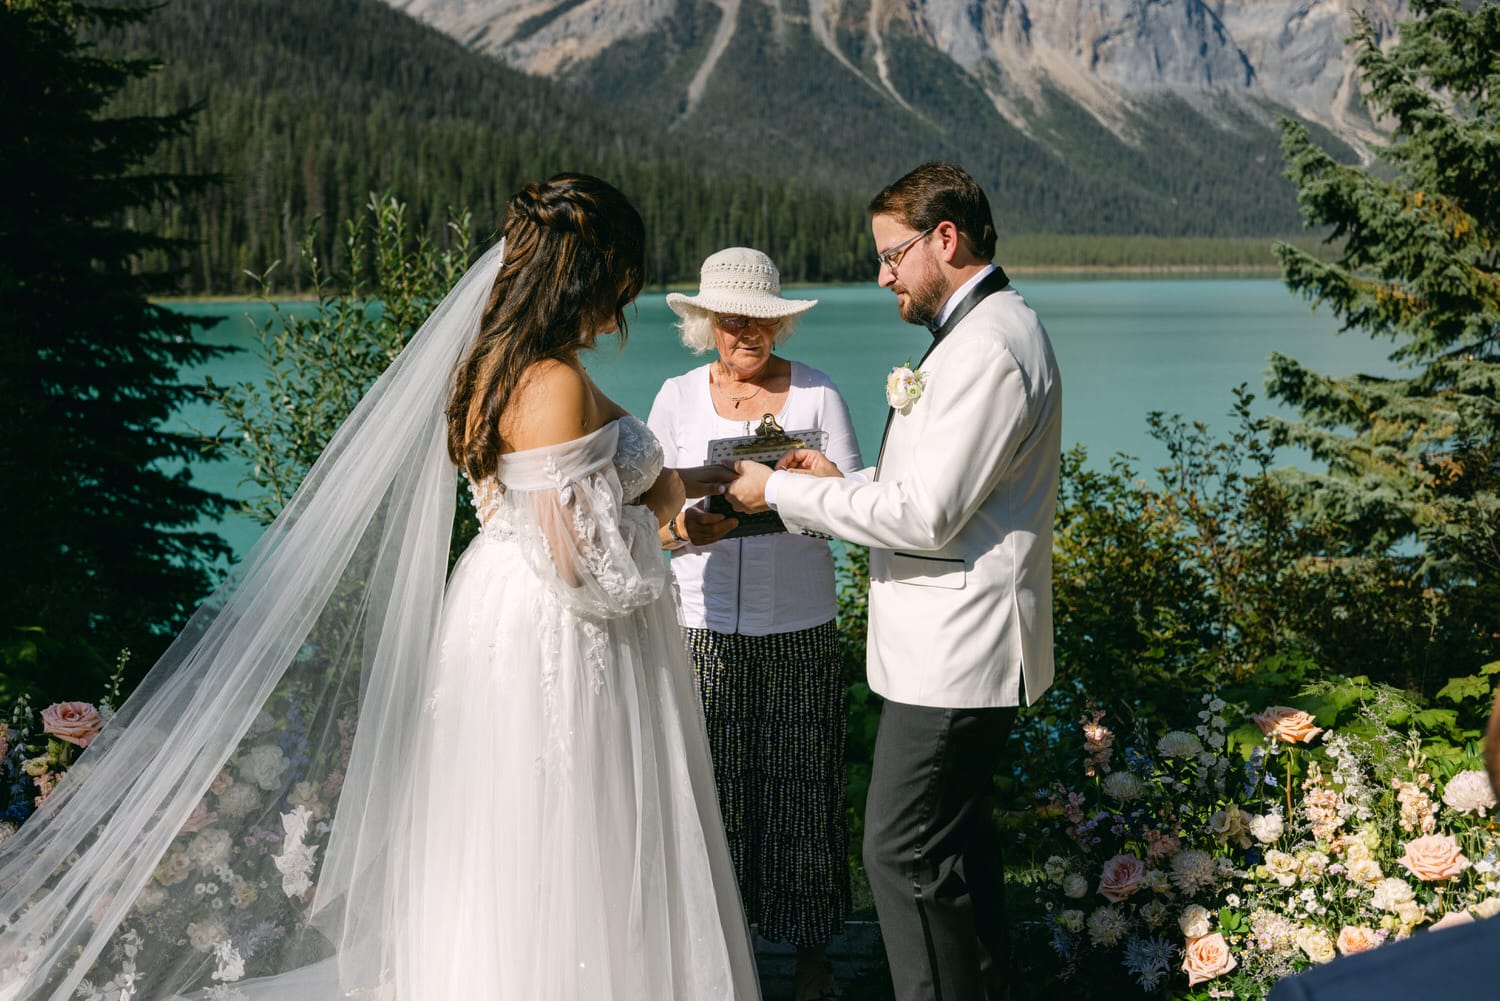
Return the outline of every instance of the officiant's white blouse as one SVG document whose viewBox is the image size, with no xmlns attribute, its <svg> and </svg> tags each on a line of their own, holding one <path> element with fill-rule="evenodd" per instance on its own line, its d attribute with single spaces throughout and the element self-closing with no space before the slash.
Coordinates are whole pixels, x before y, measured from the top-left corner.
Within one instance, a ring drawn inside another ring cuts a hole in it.
<svg viewBox="0 0 1500 1001">
<path fill-rule="evenodd" d="M 834 565 L 828 542 L 810 537 L 780 532 L 774 535 L 727 539 L 701 548 L 690 544 L 672 552 L 671 567 L 680 588 L 683 626 L 754 636 L 791 632 L 820 625 L 836 617 Z M 707 443 L 713 439 L 750 434 L 761 415 L 755 413 L 749 422 L 725 419 L 716 413 L 710 393 L 710 364 L 665 381 L 651 409 L 648 424 L 663 446 L 666 466 L 697 466 L 707 462 Z M 826 454 L 848 475 L 864 468 L 846 403 L 827 375 L 793 360 L 789 395 L 776 420 L 786 431 L 820 428 L 828 433 Z"/>
</svg>

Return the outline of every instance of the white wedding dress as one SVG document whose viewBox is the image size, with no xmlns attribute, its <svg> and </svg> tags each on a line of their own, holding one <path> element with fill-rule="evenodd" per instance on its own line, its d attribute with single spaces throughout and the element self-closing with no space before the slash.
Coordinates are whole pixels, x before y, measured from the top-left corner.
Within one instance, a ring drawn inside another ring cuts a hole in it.
<svg viewBox="0 0 1500 1001">
<path fill-rule="evenodd" d="M 636 502 L 662 469 L 662 449 L 642 422 L 627 416 L 573 442 L 503 456 L 495 479 L 471 485 L 482 529 L 453 572 L 443 612 L 439 661 L 424 708 L 410 835 L 393 856 L 402 875 L 396 893 L 409 917 L 395 951 L 395 997 L 426 1001 L 492 998 L 520 1001 L 711 1001 L 758 998 L 753 958 L 719 817 L 705 734 L 653 514 Z"/>
<path fill-rule="evenodd" d="M 354 410 L 246 559 L 201 608 L 22 829 L 0 843 L 0 1001 L 758 1001 L 757 973 L 717 808 L 706 737 L 653 517 L 636 502 L 663 466 L 660 447 L 642 423 L 625 417 L 571 443 L 504 456 L 494 479 L 472 485 L 483 530 L 447 577 L 457 480 L 446 450 L 453 368 L 472 346 L 505 251 L 499 243 L 470 268 Z"/>
</svg>

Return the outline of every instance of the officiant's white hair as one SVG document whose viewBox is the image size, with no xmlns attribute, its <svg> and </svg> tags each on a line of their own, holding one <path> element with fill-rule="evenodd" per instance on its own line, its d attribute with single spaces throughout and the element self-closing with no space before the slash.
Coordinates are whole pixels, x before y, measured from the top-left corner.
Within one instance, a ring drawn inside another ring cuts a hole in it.
<svg viewBox="0 0 1500 1001">
<path fill-rule="evenodd" d="M 676 325 L 683 344 L 696 354 L 704 354 L 715 350 L 714 325 L 713 321 L 714 313 L 708 310 L 694 307 L 686 307 L 681 310 L 681 317 Z M 796 317 L 788 316 L 779 319 L 773 335 L 775 345 L 780 346 L 792 333 L 796 324 Z"/>
</svg>

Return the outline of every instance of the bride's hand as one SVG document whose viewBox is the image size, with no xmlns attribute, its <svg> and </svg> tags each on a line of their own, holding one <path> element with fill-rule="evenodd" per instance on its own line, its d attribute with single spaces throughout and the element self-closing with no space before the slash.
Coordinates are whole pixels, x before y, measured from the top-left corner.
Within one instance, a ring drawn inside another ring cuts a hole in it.
<svg viewBox="0 0 1500 1001">
<path fill-rule="evenodd" d="M 734 480 L 736 475 L 733 469 L 722 465 L 715 464 L 703 466 L 679 468 L 675 470 L 682 482 L 686 497 L 690 499 L 723 494 L 728 483 Z"/>
</svg>

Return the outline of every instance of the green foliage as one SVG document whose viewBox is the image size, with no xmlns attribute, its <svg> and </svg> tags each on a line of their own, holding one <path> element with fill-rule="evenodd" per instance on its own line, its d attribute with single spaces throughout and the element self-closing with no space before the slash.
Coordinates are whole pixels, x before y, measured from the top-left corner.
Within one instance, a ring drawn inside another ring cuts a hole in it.
<svg viewBox="0 0 1500 1001">
<path fill-rule="evenodd" d="M 215 353 L 193 341 L 196 321 L 153 305 L 148 297 L 177 290 L 175 272 L 142 269 L 141 260 L 178 254 L 184 246 L 140 223 L 174 200 L 210 191 L 209 178 L 166 168 L 143 169 L 160 148 L 189 134 L 190 112 L 120 115 L 114 103 L 121 90 L 150 79 L 157 65 L 148 59 L 107 57 L 89 38 L 115 35 L 147 17 L 144 9 L 38 0 L 0 5 L 0 93 L 7 115 L 0 161 L 0 394 L 9 409 L 0 443 L 0 522 L 6 526 L 6 563 L 0 602 L 0 696 L 30 690 L 42 698 L 97 686 L 109 672 L 109 651 L 130 645 L 147 665 L 213 583 L 212 566 L 227 549 L 202 523 L 223 511 L 223 498 L 194 487 L 184 465 L 201 451 L 197 438 L 161 431 L 162 422 L 194 392 L 177 381 L 177 371 Z"/>
<path fill-rule="evenodd" d="M 869 554 L 866 547 L 845 544 L 836 562 L 837 626 L 846 666 L 849 697 L 847 741 L 846 745 L 847 797 L 850 834 L 849 847 L 854 906 L 856 910 L 873 906 L 860 856 L 863 837 L 865 808 L 872 771 L 873 754 L 882 701 L 863 680 L 865 673 L 868 623 Z"/>
<path fill-rule="evenodd" d="M 1325 474 L 1288 477 L 1307 515 L 1325 528 L 1335 553 L 1368 556 L 1414 550 L 1420 558 L 1391 585 L 1434 590 L 1448 606 L 1464 609 L 1473 625 L 1460 670 L 1494 656 L 1500 646 L 1493 611 L 1500 599 L 1500 186 L 1500 4 L 1417 0 L 1396 44 L 1384 49 L 1370 24 L 1362 19 L 1356 37 L 1357 63 L 1369 105 L 1396 122 L 1390 144 L 1377 151 L 1383 163 L 1378 170 L 1339 165 L 1296 124 L 1284 124 L 1284 149 L 1308 225 L 1330 227 L 1340 249 L 1331 261 L 1287 246 L 1280 249 L 1287 285 L 1335 312 L 1347 330 L 1392 340 L 1392 356 L 1411 373 L 1404 378 L 1332 377 L 1311 372 L 1289 358 L 1274 357 L 1270 393 L 1298 408 L 1303 419 L 1279 423 L 1278 438 L 1301 445 L 1329 466 Z"/>
<path fill-rule="evenodd" d="M 608 178 L 630 197 L 647 222 L 649 282 L 662 283 L 695 278 L 702 258 L 726 245 L 747 244 L 763 248 L 778 261 L 784 281 L 868 278 L 865 190 L 798 184 L 782 173 L 763 175 L 738 164 L 707 140 L 663 131 L 628 108 L 612 106 L 553 83 L 524 75 L 375 0 L 344 0 L 312 4 L 286 0 L 241 0 L 221 5 L 173 3 L 135 31 L 127 45 L 163 52 L 167 64 L 157 79 L 130 92 L 127 107 L 146 113 L 185 99 L 203 101 L 202 127 L 161 153 L 160 162 L 178 169 L 215 169 L 229 175 L 223 190 L 185 198 L 156 218 L 168 232 L 202 241 L 183 259 L 195 288 L 229 293 L 254 288 L 246 274 L 280 258 L 282 290 L 298 293 L 312 286 L 313 274 L 297 248 L 314 220 L 356 218 L 369 191 L 399 191 L 408 206 L 408 228 L 442 244 L 453 204 L 470 208 L 480 243 L 500 227 L 506 199 L 524 183 L 563 170 L 582 170 Z M 321 230 L 312 238 L 316 258 L 334 274 L 350 269 L 338 231 Z"/>
<path fill-rule="evenodd" d="M 1431 696 L 1476 656 L 1469 605 L 1448 601 L 1442 593 L 1409 585 L 1410 562 L 1399 557 L 1331 557 L 1327 526 L 1299 519 L 1295 495 L 1276 471 L 1266 421 L 1251 416 L 1251 396 L 1241 387 L 1233 411 L 1239 425 L 1226 440 L 1215 441 L 1203 425 L 1152 414 L 1151 434 L 1167 446 L 1168 461 L 1147 481 L 1126 457 L 1116 456 L 1107 470 L 1092 469 L 1081 446 L 1064 456 L 1054 543 L 1054 615 L 1058 683 L 1039 704 L 1023 715 L 1018 734 L 1027 744 L 1033 787 L 1055 767 L 1048 754 L 1059 733 L 1073 726 L 1096 704 L 1125 721 L 1146 720 L 1164 727 L 1190 725 L 1197 694 L 1211 690 L 1254 706 L 1280 703 L 1320 676 L 1358 678 Z M 1353 702 L 1317 709 L 1330 722 Z M 1468 681 L 1451 691 L 1469 697 L 1479 683 Z"/>
<path fill-rule="evenodd" d="M 1041 136 L 1024 135 L 995 112 L 991 99 L 918 42 L 904 42 L 890 55 L 899 90 L 913 95 L 916 111 L 906 112 L 875 89 L 849 85 L 852 77 L 800 34 L 775 31 L 769 7 L 744 7 L 742 39 L 761 39 L 722 62 L 691 114 L 679 102 L 718 12 L 688 6 L 660 30 L 612 47 L 579 78 L 559 83 L 526 76 L 375 0 L 241 0 L 232 4 L 172 3 L 126 38 L 127 46 L 163 54 L 164 71 L 127 94 L 124 107 L 142 114 L 202 101 L 202 126 L 157 158 L 163 169 L 224 171 L 224 189 L 187 198 L 151 217 L 164 231 L 202 241 L 182 259 L 195 290 L 245 291 L 245 272 L 279 256 L 287 262 L 283 286 L 299 292 L 312 277 L 295 263 L 297 244 L 312 220 L 353 218 L 369 190 L 400 191 L 408 201 L 412 226 L 439 240 L 452 203 L 470 207 L 481 234 L 499 223 L 505 197 L 523 181 L 564 169 L 588 170 L 615 182 L 641 209 L 651 244 L 649 281 L 660 284 L 693 279 L 704 256 L 727 245 L 747 244 L 771 253 L 787 281 L 869 280 L 865 199 L 925 157 L 947 157 L 966 163 L 989 191 L 1003 233 L 1094 233 L 1051 248 L 1037 263 L 1129 265 L 1139 267 L 1269 264 L 1268 237 L 1296 230 L 1295 203 L 1277 172 L 1274 133 L 1228 107 L 1207 128 L 1200 110 L 1170 99 L 1129 123 L 1134 140 L 1125 141 L 1059 94 Z M 334 271 L 345 267 L 337 234 L 322 233 L 317 253 Z M 863 38 L 845 37 L 848 52 L 865 50 Z M 1152 234 L 1156 239 L 1120 242 L 1129 234 Z M 1223 238 L 1264 233 L 1259 241 Z"/>
<path fill-rule="evenodd" d="M 243 503 L 245 512 L 268 524 L 289 500 L 310 467 L 358 403 L 465 270 L 475 251 L 470 213 L 462 211 L 449 221 L 446 245 L 438 245 L 410 226 L 407 205 L 395 198 L 370 195 L 364 216 L 344 223 L 343 259 L 352 263 L 352 271 L 336 279 L 326 271 L 315 250 L 316 232 L 305 234 L 300 251 L 316 297 L 313 304 L 279 301 L 272 280 L 276 264 L 257 278 L 273 314 L 258 328 L 267 364 L 264 380 L 222 388 L 209 381 L 205 391 L 222 408 L 230 432 L 225 439 L 251 469 L 250 478 L 261 494 Z"/>
</svg>

